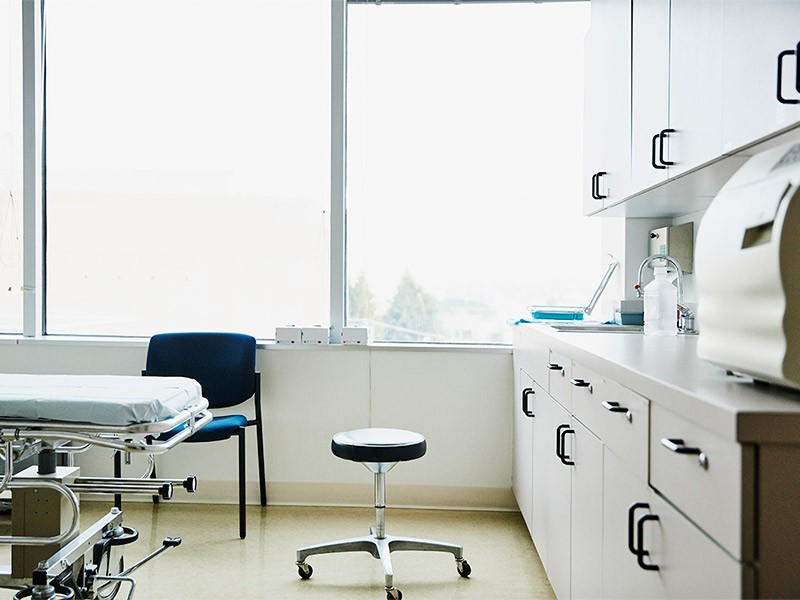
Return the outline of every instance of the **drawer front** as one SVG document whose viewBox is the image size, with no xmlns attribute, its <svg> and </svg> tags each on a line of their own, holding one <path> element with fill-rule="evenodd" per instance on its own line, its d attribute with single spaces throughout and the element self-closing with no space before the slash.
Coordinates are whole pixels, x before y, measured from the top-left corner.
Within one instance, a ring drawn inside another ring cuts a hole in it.
<svg viewBox="0 0 800 600">
<path fill-rule="evenodd" d="M 749 559 L 753 557 L 742 557 L 742 520 L 754 515 L 742 515 L 743 479 L 742 448 L 735 442 L 726 440 L 657 405 L 651 405 L 650 465 L 650 483 L 735 557 Z"/>
<path fill-rule="evenodd" d="M 579 363 L 573 363 L 570 382 L 571 403 L 573 415 L 589 429 L 600 437 L 598 429 L 601 417 L 601 405 L 599 399 L 602 395 L 607 385 L 606 380 L 597 373 L 585 367 Z"/>
<path fill-rule="evenodd" d="M 604 380 L 599 389 L 594 391 L 600 408 L 600 415 L 596 431 L 609 449 L 614 452 L 633 473 L 643 481 L 648 481 L 648 444 L 650 404 L 648 400 L 612 380 Z"/>
<path fill-rule="evenodd" d="M 571 361 L 567 356 L 551 350 L 550 352 L 549 373 L 549 392 L 552 397 L 567 410 L 571 412 L 571 386 L 569 382 L 572 377 L 572 365 Z"/>
<path fill-rule="evenodd" d="M 549 358 L 549 348 L 535 341 L 530 333 L 526 331 L 524 327 L 519 326 L 514 328 L 514 355 L 515 371 L 523 370 L 529 374 L 537 383 L 547 390 L 549 374 L 548 366 Z"/>
</svg>

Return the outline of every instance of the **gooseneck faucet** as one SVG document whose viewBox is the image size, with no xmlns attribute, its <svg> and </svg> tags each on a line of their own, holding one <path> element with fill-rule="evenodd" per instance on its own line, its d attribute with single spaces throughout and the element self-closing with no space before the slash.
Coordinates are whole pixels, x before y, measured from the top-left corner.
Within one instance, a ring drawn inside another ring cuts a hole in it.
<svg viewBox="0 0 800 600">
<path fill-rule="evenodd" d="M 644 259 L 641 263 L 638 270 L 637 281 L 635 288 L 637 298 L 641 298 L 643 294 L 641 283 L 644 267 L 654 260 L 663 260 L 673 265 L 676 271 L 677 275 L 677 288 L 678 330 L 685 333 L 694 333 L 694 312 L 688 306 L 684 305 L 683 300 L 684 289 L 683 284 L 683 272 L 681 267 L 677 260 L 666 254 L 653 254 Z"/>
</svg>

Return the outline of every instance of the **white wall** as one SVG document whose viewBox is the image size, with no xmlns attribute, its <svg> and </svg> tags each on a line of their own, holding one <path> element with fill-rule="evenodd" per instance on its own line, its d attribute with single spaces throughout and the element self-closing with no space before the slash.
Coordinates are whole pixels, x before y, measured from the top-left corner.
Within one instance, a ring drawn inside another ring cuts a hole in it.
<svg viewBox="0 0 800 600">
<path fill-rule="evenodd" d="M 330 438 L 336 431 L 371 426 L 406 428 L 424 433 L 428 441 L 428 453 L 422 459 L 397 466 L 388 477 L 388 501 L 389 505 L 438 506 L 515 509 L 511 488 L 511 417 L 513 390 L 510 348 L 344 347 L 340 346 L 288 347 L 269 345 L 258 349 L 257 365 L 262 374 L 262 401 L 264 412 L 269 503 L 298 504 L 372 504 L 372 475 L 361 465 L 336 458 L 330 452 Z M 145 341 L 96 342 L 85 340 L 22 340 L 0 340 L 0 372 L 138 375 L 145 364 Z M 177 489 L 173 501 L 237 502 L 236 441 L 181 445 L 158 458 L 159 476 L 182 478 L 190 473 L 198 476 L 199 492 L 190 496 Z M 111 450 L 94 449 L 77 457 L 84 475 L 111 475 Z M 250 428 L 247 441 L 248 503 L 259 502 L 255 434 Z M 124 474 L 136 477 L 145 471 L 145 458 L 136 455 Z"/>
</svg>

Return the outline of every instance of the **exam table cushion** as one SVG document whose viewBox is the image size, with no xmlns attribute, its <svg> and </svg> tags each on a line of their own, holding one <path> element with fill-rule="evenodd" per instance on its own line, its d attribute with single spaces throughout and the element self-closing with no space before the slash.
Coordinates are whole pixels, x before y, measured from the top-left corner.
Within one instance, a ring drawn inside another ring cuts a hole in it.
<svg viewBox="0 0 800 600">
<path fill-rule="evenodd" d="M 158 377 L 78 375 L 0 374 L 0 420 L 44 420 L 54 422 L 89 423 L 95 425 L 123 426 L 163 421 L 175 416 L 185 409 L 197 405 L 202 398 L 200 384 L 191 379 L 182 377 Z"/>
</svg>

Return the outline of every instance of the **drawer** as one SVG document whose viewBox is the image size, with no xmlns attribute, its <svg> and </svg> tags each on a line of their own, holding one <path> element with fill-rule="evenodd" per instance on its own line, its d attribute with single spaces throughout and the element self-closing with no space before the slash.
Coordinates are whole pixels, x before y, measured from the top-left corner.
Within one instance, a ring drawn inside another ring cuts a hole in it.
<svg viewBox="0 0 800 600">
<path fill-rule="evenodd" d="M 579 363 L 573 363 L 570 381 L 572 414 L 590 430 L 600 437 L 598 429 L 602 410 L 599 398 L 602 394 L 606 384 L 604 378 L 597 373 L 585 367 Z"/>
<path fill-rule="evenodd" d="M 616 454 L 631 471 L 644 482 L 648 480 L 648 446 L 650 401 L 612 380 L 602 380 L 594 392 L 600 409 L 600 415 L 595 431 L 609 449 Z"/>
<path fill-rule="evenodd" d="M 571 360 L 567 356 L 551 350 L 550 352 L 549 373 L 549 392 L 552 397 L 565 408 L 571 412 L 571 389 L 570 382 L 572 370 Z"/>
<path fill-rule="evenodd" d="M 752 503 L 741 500 L 750 496 L 746 490 L 753 488 L 752 473 L 748 474 L 747 483 L 743 473 L 743 449 L 736 441 L 727 440 L 694 424 L 687 419 L 654 404 L 651 408 L 650 462 L 650 484 L 734 556 L 749 561 L 753 556 L 743 556 L 742 548 L 753 547 L 743 539 L 743 520 L 753 523 Z"/>
</svg>

